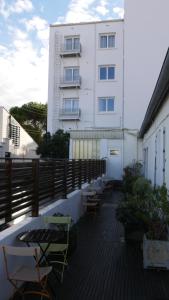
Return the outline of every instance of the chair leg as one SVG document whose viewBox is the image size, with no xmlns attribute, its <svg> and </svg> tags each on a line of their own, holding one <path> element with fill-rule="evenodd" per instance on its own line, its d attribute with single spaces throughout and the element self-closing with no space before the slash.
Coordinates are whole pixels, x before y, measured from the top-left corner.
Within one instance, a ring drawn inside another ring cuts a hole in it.
<svg viewBox="0 0 169 300">
<path fill-rule="evenodd" d="M 40 291 L 32 290 L 31 290 L 24 292 L 24 295 L 30 295 L 28 294 L 37 295 L 41 296 L 41 298 L 46 297 L 44 298 L 52 299 L 52 298 L 49 292 L 46 287 L 47 283 L 47 275 L 43 280 L 39 282 L 41 289 Z"/>
<path fill-rule="evenodd" d="M 14 292 L 12 298 L 12 299 L 16 299 L 15 298 L 16 293 L 19 293 L 22 297 L 23 299 L 23 292 L 21 291 L 22 287 L 18 287 L 17 285 L 17 281 L 16 281 L 9 279 L 10 283 L 12 284 L 14 288 Z"/>
<path fill-rule="evenodd" d="M 64 259 L 62 268 L 61 279 L 61 283 L 63 283 L 63 278 L 65 267 L 66 266 L 68 265 L 67 258 L 67 253 L 68 249 L 67 249 L 64 255 Z"/>
</svg>

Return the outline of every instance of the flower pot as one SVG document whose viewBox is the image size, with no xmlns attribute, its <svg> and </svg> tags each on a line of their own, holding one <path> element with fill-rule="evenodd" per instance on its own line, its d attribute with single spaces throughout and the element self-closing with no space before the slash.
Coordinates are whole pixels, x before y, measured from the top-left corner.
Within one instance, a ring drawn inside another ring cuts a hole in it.
<svg viewBox="0 0 169 300">
<path fill-rule="evenodd" d="M 166 241 L 160 240 L 151 240 L 147 239 L 146 235 L 144 235 L 143 242 L 143 262 L 144 268 L 160 268 L 169 269 L 169 242 L 167 239 Z"/>
<path fill-rule="evenodd" d="M 138 224 L 132 223 L 134 224 L 126 224 L 124 227 L 124 234 L 126 242 L 142 242 L 143 240 L 144 233 L 144 229 Z"/>
</svg>

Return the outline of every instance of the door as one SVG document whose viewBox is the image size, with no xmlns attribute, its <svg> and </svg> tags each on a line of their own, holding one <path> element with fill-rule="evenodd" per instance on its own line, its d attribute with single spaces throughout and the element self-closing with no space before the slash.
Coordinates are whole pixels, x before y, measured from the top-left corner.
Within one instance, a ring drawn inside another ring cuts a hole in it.
<svg viewBox="0 0 169 300">
<path fill-rule="evenodd" d="M 108 152 L 107 169 L 107 176 L 114 178 L 116 180 L 121 180 L 122 178 L 122 151 L 120 146 L 118 145 L 116 146 L 114 146 L 108 147 Z"/>
</svg>

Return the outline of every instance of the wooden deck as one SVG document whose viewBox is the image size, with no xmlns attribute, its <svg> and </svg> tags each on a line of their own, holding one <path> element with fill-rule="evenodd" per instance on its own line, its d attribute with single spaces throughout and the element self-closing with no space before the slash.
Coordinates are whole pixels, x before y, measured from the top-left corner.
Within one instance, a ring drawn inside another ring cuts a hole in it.
<svg viewBox="0 0 169 300">
<path fill-rule="evenodd" d="M 119 192 L 114 192 L 106 195 L 99 214 L 95 217 L 87 216 L 79 222 L 78 231 L 78 247 L 71 259 L 69 267 L 65 274 L 63 285 L 58 288 L 58 299 L 65 300 L 169 300 L 169 271 L 143 270 L 142 255 L 141 247 L 130 245 L 126 245 L 123 238 L 123 228 L 117 221 L 115 217 L 115 208 L 121 196 Z"/>
<path fill-rule="evenodd" d="M 144 270 L 142 262 L 142 252 L 139 246 L 126 245 L 123 236 L 123 228 L 117 221 L 115 217 L 115 208 L 121 196 L 120 192 L 113 192 L 106 195 L 102 206 L 97 216 L 86 216 L 81 219 L 78 225 L 78 246 L 71 258 L 69 266 L 65 273 L 63 284 L 59 284 L 53 278 L 52 283 L 53 288 L 57 296 L 53 299 L 64 300 L 169 300 L 169 271 Z"/>
</svg>

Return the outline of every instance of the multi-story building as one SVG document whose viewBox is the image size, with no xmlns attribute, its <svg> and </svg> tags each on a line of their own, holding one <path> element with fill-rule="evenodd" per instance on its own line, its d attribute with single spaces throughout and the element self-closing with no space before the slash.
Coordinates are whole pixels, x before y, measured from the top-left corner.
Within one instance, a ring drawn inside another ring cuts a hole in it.
<svg viewBox="0 0 169 300">
<path fill-rule="evenodd" d="M 126 149 L 125 153 L 126 155 L 125 162 L 129 163 L 132 158 L 142 157 L 142 152 L 138 154 L 138 143 L 137 136 L 143 120 L 156 83 L 159 75 L 160 70 L 166 54 L 169 44 L 169 37 L 168 33 L 169 23 L 168 13 L 169 9 L 169 1 L 167 0 L 160 1 L 148 0 L 134 1 L 136 0 L 125 0 L 124 36 L 124 59 L 125 63 L 124 80 L 124 128 L 127 128 L 128 132 L 125 139 Z M 131 144 L 131 139 L 133 140 L 132 145 Z"/>
<path fill-rule="evenodd" d="M 53 134 L 60 128 L 70 132 L 70 158 L 107 158 L 108 175 L 118 179 L 121 177 L 123 164 L 123 72 L 123 53 L 124 49 L 123 44 L 123 20 L 112 20 L 110 21 L 92 22 L 75 24 L 51 25 L 50 30 L 49 65 L 49 85 L 48 108 L 48 130 Z"/>
<path fill-rule="evenodd" d="M 1 107 L 0 108 L 0 157 L 5 157 L 5 153 L 7 156 L 7 153 L 10 157 L 27 158 L 33 158 L 38 157 L 36 154 L 37 145 L 34 141 L 28 134 L 20 125 L 9 113 L 5 108 Z"/>
</svg>

